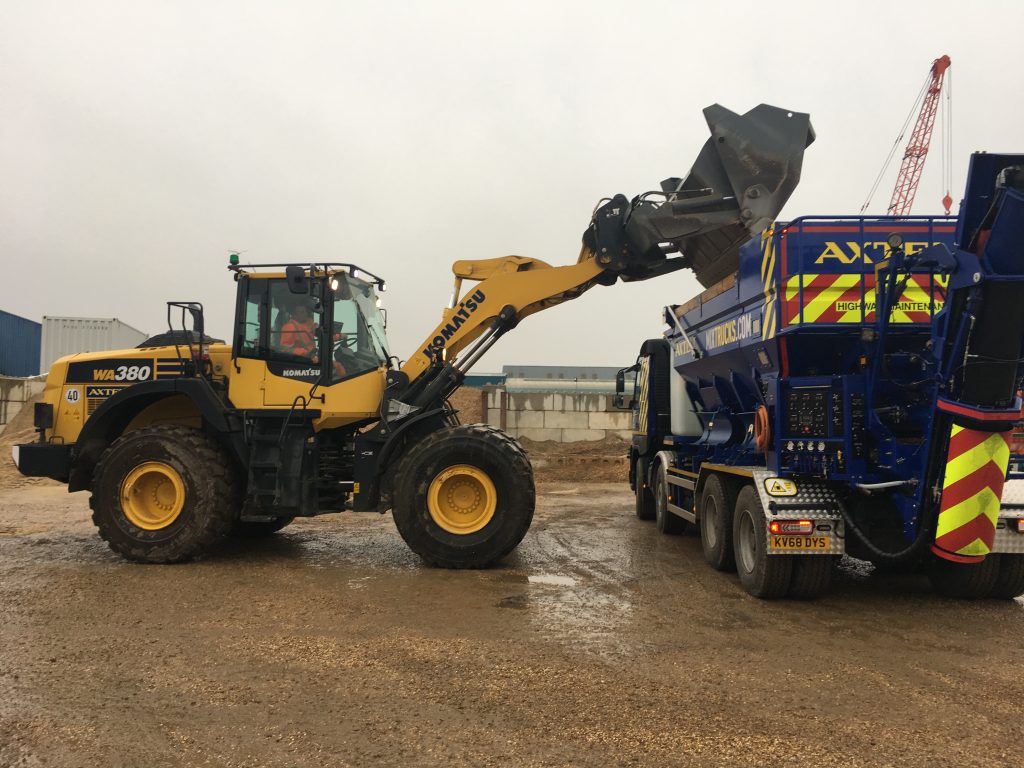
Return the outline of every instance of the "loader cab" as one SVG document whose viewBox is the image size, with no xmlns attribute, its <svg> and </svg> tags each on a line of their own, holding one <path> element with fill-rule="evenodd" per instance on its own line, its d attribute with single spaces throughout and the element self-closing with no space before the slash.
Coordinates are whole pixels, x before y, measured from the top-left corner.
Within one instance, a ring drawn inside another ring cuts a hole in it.
<svg viewBox="0 0 1024 768">
<path fill-rule="evenodd" d="M 379 305 L 378 291 L 384 288 L 384 281 L 352 265 L 265 265 L 269 271 L 260 271 L 258 267 L 236 268 L 238 287 L 235 329 L 232 350 L 236 363 L 247 360 L 264 362 L 269 376 L 329 386 L 387 366 L 390 356 L 385 333 L 385 320 Z"/>
</svg>

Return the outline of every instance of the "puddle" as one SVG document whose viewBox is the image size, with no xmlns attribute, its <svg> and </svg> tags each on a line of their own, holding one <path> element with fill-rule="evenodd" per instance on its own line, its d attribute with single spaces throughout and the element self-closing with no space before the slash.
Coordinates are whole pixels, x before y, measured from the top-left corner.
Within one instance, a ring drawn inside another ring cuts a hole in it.
<svg viewBox="0 0 1024 768">
<path fill-rule="evenodd" d="M 529 583 L 534 584 L 571 587 L 576 585 L 576 581 L 573 577 L 566 576 L 542 574 L 536 575 L 529 575 L 527 579 Z"/>
</svg>

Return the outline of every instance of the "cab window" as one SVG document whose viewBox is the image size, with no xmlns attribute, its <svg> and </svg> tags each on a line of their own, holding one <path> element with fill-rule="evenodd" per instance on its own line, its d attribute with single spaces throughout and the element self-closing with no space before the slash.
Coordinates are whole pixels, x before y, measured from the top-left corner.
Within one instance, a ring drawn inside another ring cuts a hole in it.
<svg viewBox="0 0 1024 768">
<path fill-rule="evenodd" d="M 283 279 L 249 279 L 241 282 L 240 290 L 245 292 L 237 319 L 237 352 L 239 356 L 317 365 L 320 358 L 320 344 L 321 334 L 316 332 L 322 321 L 322 310 L 317 309 L 314 297 L 306 294 L 293 294 Z"/>
<path fill-rule="evenodd" d="M 332 381 L 336 381 L 376 369 L 387 362 L 389 356 L 382 317 L 377 306 L 376 294 L 370 284 L 339 272 L 335 277 L 338 281 L 338 287 L 335 291 L 332 309 L 331 343 L 332 347 Z"/>
</svg>

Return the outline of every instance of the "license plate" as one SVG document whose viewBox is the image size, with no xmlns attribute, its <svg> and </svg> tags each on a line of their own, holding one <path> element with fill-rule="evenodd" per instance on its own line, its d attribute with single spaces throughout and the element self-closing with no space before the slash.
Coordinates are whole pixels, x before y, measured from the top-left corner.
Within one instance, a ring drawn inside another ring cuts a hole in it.
<svg viewBox="0 0 1024 768">
<path fill-rule="evenodd" d="M 773 535 L 771 538 L 771 549 L 776 550 L 826 551 L 831 550 L 831 539 L 827 536 L 807 536 L 803 535 L 791 536 L 779 536 Z"/>
</svg>

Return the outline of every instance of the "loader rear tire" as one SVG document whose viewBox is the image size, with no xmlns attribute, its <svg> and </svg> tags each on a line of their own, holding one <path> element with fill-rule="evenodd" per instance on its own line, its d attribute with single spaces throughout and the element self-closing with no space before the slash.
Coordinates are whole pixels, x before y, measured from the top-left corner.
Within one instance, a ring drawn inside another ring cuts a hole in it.
<svg viewBox="0 0 1024 768">
<path fill-rule="evenodd" d="M 647 483 L 647 463 L 645 459 L 639 457 L 636 462 L 635 497 L 635 507 L 636 517 L 641 520 L 652 520 L 656 519 L 655 497 L 650 487 Z"/>
<path fill-rule="evenodd" d="M 741 583 L 748 594 L 761 599 L 776 599 L 785 596 L 790 588 L 795 555 L 769 555 L 764 512 L 756 490 L 748 484 L 738 494 L 733 519 L 733 540 L 735 544 L 736 567 Z M 807 558 L 815 556 L 800 556 Z"/>
<path fill-rule="evenodd" d="M 989 593 L 990 597 L 997 599 L 1012 599 L 1024 595 L 1024 554 L 998 554 L 989 556 L 989 558 L 998 558 L 998 573 L 994 587 Z"/>
<path fill-rule="evenodd" d="M 483 568 L 507 555 L 522 541 L 532 521 L 535 505 L 535 490 L 532 467 L 522 447 L 508 435 L 489 425 L 475 424 L 447 428 L 433 433 L 408 447 L 395 468 L 393 516 L 399 533 L 413 551 L 431 565 L 447 568 Z"/>
<path fill-rule="evenodd" d="M 90 505 L 94 524 L 111 549 L 130 560 L 148 563 L 173 563 L 189 560 L 210 548 L 228 535 L 239 513 L 241 496 L 229 457 L 208 437 L 199 431 L 178 426 L 163 425 L 130 432 L 117 439 L 103 453 L 95 469 Z"/>
<path fill-rule="evenodd" d="M 736 502 L 736 490 L 733 484 L 722 480 L 718 475 L 712 474 L 706 479 L 701 496 L 700 515 L 698 519 L 702 548 L 705 559 L 715 570 L 730 571 L 736 568 L 733 544 L 733 512 Z"/>
<path fill-rule="evenodd" d="M 943 597 L 968 600 L 978 599 L 990 595 L 996 587 L 1000 573 L 999 565 L 997 557 L 989 556 L 979 563 L 955 563 L 935 556 L 929 568 L 928 576 L 936 592 Z"/>
</svg>

